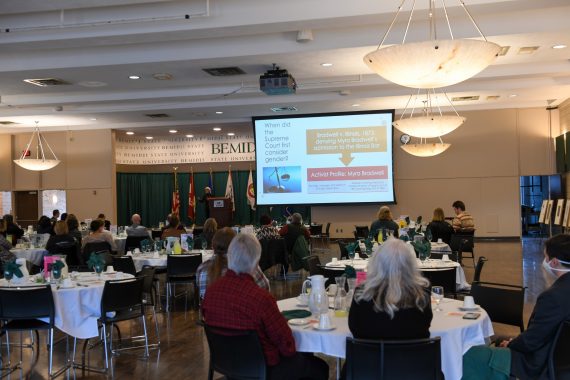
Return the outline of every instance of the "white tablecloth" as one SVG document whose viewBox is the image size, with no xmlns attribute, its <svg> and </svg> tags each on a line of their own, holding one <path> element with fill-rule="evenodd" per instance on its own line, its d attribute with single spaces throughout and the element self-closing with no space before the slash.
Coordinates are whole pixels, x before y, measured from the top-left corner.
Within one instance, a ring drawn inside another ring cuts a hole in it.
<svg viewBox="0 0 570 380">
<path fill-rule="evenodd" d="M 464 270 L 459 263 L 452 261 L 446 261 L 429 259 L 423 262 L 418 260 L 419 269 L 423 271 L 431 271 L 442 270 L 455 267 L 456 269 L 456 284 L 458 290 L 470 289 L 470 285 L 466 279 Z M 331 268 L 343 268 L 347 265 L 351 265 L 358 271 L 367 271 L 368 259 L 357 259 L 353 260 L 347 259 L 349 260 L 338 260 L 335 262 L 329 262 L 324 266 Z"/>
<path fill-rule="evenodd" d="M 67 334 L 78 338 L 85 339 L 98 336 L 98 325 L 97 320 L 100 316 L 100 305 L 105 281 L 133 277 L 132 275 L 116 272 L 116 274 L 102 274 L 100 278 L 97 274 L 91 272 L 87 273 L 79 273 L 77 281 L 73 281 L 74 287 L 67 289 L 62 288 L 58 289 L 52 284 L 52 290 L 54 298 L 55 310 L 55 326 L 60 330 Z M 29 281 L 24 284 L 18 284 L 18 286 L 29 286 L 38 285 L 36 283 Z M 7 280 L 1 279 L 0 285 L 7 286 Z M 81 283 L 83 286 L 76 285 Z"/>
<path fill-rule="evenodd" d="M 452 251 L 449 245 L 445 243 L 431 242 L 431 252 L 440 253 L 451 253 Z"/>
<path fill-rule="evenodd" d="M 435 312 L 430 329 L 432 337 L 441 336 L 441 347 L 442 367 L 446 380 L 460 380 L 462 376 L 462 355 L 472 346 L 484 344 L 486 339 L 494 334 L 491 322 L 486 312 L 482 309 L 478 311 L 482 315 L 476 320 L 469 320 L 461 319 L 464 313 L 459 311 L 462 302 L 445 298 L 440 305 L 442 312 Z M 348 317 L 335 317 L 331 310 L 330 314 L 333 325 L 337 327 L 333 330 L 325 332 L 302 326 L 291 326 L 297 350 L 301 352 L 310 352 L 321 353 L 340 358 L 345 358 L 346 337 L 352 336 L 348 327 Z M 278 301 L 279 310 L 308 309 L 297 305 L 297 298 L 292 298 Z"/>
<path fill-rule="evenodd" d="M 14 248 L 9 251 L 15 254 L 17 258 L 24 258 L 28 261 L 35 265 L 42 267 L 43 265 L 43 257 L 48 254 L 48 251 L 43 248 L 29 248 L 25 249 L 21 248 Z"/>
<path fill-rule="evenodd" d="M 133 254 L 133 261 L 137 272 L 142 270 L 143 266 L 147 265 L 157 267 L 166 267 L 167 263 L 167 255 L 161 255 L 156 259 L 152 253 L 148 254 L 144 253 L 145 254 Z M 203 252 L 200 250 L 192 250 L 191 253 L 194 254 L 202 253 L 202 262 L 209 260 L 213 255 L 213 251 L 207 250 Z"/>
</svg>

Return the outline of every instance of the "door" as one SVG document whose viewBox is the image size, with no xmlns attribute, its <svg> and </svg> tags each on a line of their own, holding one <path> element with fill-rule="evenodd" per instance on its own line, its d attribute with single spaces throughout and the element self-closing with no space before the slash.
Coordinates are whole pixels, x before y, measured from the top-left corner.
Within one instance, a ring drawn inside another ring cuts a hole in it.
<svg viewBox="0 0 570 380">
<path fill-rule="evenodd" d="M 15 194 L 15 215 L 16 221 L 22 228 L 26 229 L 29 224 L 35 226 L 39 218 L 38 211 L 38 191 L 16 191 Z"/>
</svg>

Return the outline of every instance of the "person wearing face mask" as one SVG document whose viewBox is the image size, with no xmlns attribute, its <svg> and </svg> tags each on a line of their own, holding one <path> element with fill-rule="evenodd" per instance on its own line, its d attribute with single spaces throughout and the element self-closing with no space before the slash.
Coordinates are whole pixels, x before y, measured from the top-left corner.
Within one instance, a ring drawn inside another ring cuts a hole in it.
<svg viewBox="0 0 570 380">
<path fill-rule="evenodd" d="M 543 267 L 547 275 L 554 279 L 554 283 L 538 297 L 526 330 L 514 339 L 502 341 L 497 348 L 482 346 L 474 346 L 463 356 L 463 380 L 488 379 L 507 379 L 511 376 L 524 380 L 552 379 L 555 375 L 548 372 L 548 356 L 554 342 L 554 337 L 561 323 L 570 319 L 570 302 L 568 298 L 570 291 L 570 235 L 561 234 L 553 237 L 545 242 Z"/>
</svg>

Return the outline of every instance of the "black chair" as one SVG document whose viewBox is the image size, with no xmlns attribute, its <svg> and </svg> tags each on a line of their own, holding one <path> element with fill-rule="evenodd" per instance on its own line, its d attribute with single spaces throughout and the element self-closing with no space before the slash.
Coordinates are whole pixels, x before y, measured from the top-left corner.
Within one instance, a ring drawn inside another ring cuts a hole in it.
<svg viewBox="0 0 570 380">
<path fill-rule="evenodd" d="M 325 287 L 327 287 L 331 284 L 335 284 L 336 283 L 335 278 L 343 275 L 345 271 L 344 268 L 333 268 L 320 265 L 319 267 L 322 275 L 326 278 Z"/>
<path fill-rule="evenodd" d="M 563 321 L 557 331 L 552 348 L 549 354 L 548 363 L 549 378 L 559 380 L 570 379 L 570 362 L 568 354 L 570 351 L 570 321 Z"/>
<path fill-rule="evenodd" d="M 456 293 L 456 268 L 452 267 L 441 270 L 422 270 L 422 275 L 429 280 L 432 286 L 442 286 L 444 289 L 446 295 L 450 295 L 455 297 Z"/>
<path fill-rule="evenodd" d="M 136 276 L 137 274 L 133 259 L 131 256 L 113 256 L 112 259 L 113 270 L 118 271 Z M 153 275 L 154 277 L 154 272 Z"/>
<path fill-rule="evenodd" d="M 317 255 L 311 255 L 307 257 L 306 256 L 307 265 L 309 269 L 309 273 L 311 276 L 314 275 L 322 274 L 322 272 L 320 266 L 321 266 L 320 259 Z"/>
<path fill-rule="evenodd" d="M 263 350 L 256 331 L 246 330 L 235 330 L 205 325 L 204 327 L 209 347 L 210 355 L 210 362 L 208 376 L 208 380 L 212 380 L 214 371 L 224 375 L 229 379 L 266 380 L 266 364 Z"/>
<path fill-rule="evenodd" d="M 141 271 L 137 275 L 137 277 L 143 278 L 142 294 L 143 298 L 143 304 L 146 308 L 150 307 L 152 310 L 152 315 L 155 325 L 156 338 L 157 342 L 153 345 L 157 346 L 160 345 L 160 337 L 159 326 L 156 314 L 157 297 L 156 288 L 154 285 L 155 276 L 156 272 L 156 268 L 149 266 L 144 266 Z"/>
<path fill-rule="evenodd" d="M 262 244 L 262 257 L 264 254 L 264 248 L 265 250 L 265 267 L 269 264 L 272 266 L 279 264 L 281 267 L 282 273 L 285 279 L 289 264 L 286 242 L 285 239 L 261 239 L 264 240 L 266 245 L 265 248 Z M 263 271 L 264 270 L 269 269 L 261 267 Z"/>
<path fill-rule="evenodd" d="M 331 223 L 329 222 L 327 222 L 325 229 L 325 230 L 326 231 L 321 233 L 321 237 L 327 244 L 327 248 L 330 241 L 330 229 Z"/>
<path fill-rule="evenodd" d="M 53 296 L 50 285 L 41 285 L 43 286 L 23 287 L 0 287 L 0 318 L 1 324 L 0 331 L 6 334 L 8 365 L 10 356 L 9 332 L 13 332 L 47 330 L 47 341 L 49 349 L 48 356 L 48 379 L 52 379 L 53 363 L 53 342 L 55 311 Z M 47 323 L 39 319 L 39 318 L 47 319 Z M 20 366 L 8 370 L 11 372 Z"/>
<path fill-rule="evenodd" d="M 368 226 L 355 226 L 355 230 L 354 233 L 355 239 L 364 239 L 368 238 L 370 233 L 369 228 Z"/>
<path fill-rule="evenodd" d="M 109 352 L 114 353 L 112 345 L 113 341 L 113 327 L 117 322 L 141 318 L 143 328 L 145 344 L 144 345 L 145 350 L 144 354 L 145 358 L 149 356 L 148 338 L 147 334 L 143 300 L 142 296 L 143 292 L 143 278 L 131 278 L 119 280 L 106 281 L 103 291 L 100 308 L 101 312 L 101 316 L 99 320 L 103 329 L 102 334 L 103 338 L 105 361 L 105 370 L 109 371 Z M 110 327 L 110 339 L 107 338 L 107 328 Z"/>
<path fill-rule="evenodd" d="M 474 244 L 474 238 L 473 231 L 469 232 L 470 231 L 460 230 L 462 231 L 451 236 L 450 247 L 453 252 L 457 252 L 458 262 L 462 265 L 462 261 L 463 257 L 471 258 L 473 262 L 473 267 L 475 267 Z M 470 253 L 470 255 L 465 256 L 464 253 Z"/>
<path fill-rule="evenodd" d="M 107 265 L 112 265 L 111 247 L 109 243 L 105 242 L 92 242 L 90 243 L 86 243 L 83 248 L 81 257 L 82 259 L 81 265 L 85 265 L 88 260 L 89 260 L 91 253 L 99 253 L 104 255 L 105 263 Z"/>
<path fill-rule="evenodd" d="M 476 264 L 474 273 L 473 282 L 479 282 L 482 270 L 485 263 L 486 262 L 488 261 L 486 257 L 482 256 L 478 258 L 477 264 Z"/>
<path fill-rule="evenodd" d="M 347 243 L 341 240 L 340 240 L 336 243 L 338 243 L 340 251 L 340 260 L 347 259 L 349 258 L 348 251 L 346 247 Z"/>
<path fill-rule="evenodd" d="M 441 370 L 441 350 L 439 337 L 427 339 L 407 340 L 373 340 L 355 339 L 349 337 L 346 341 L 346 380 L 374 379 L 381 380 L 403 379 L 440 380 L 445 379 Z"/>
<path fill-rule="evenodd" d="M 65 258 L 67 265 L 80 265 L 80 248 L 77 242 L 63 241 L 65 242 L 59 242 L 55 244 L 55 248 L 52 253 L 54 255 L 65 256 Z"/>
<path fill-rule="evenodd" d="M 524 330 L 523 314 L 525 287 L 513 285 L 484 282 L 474 282 L 471 288 L 470 295 L 474 297 L 474 301 L 482 307 L 486 311 L 493 322 L 519 326 L 522 333 Z"/>
<path fill-rule="evenodd" d="M 142 250 L 141 247 L 141 242 L 145 240 L 147 240 L 151 241 L 151 240 L 149 236 L 127 236 L 125 243 L 125 252 L 129 251 L 133 251 L 136 247 Z"/>
<path fill-rule="evenodd" d="M 187 291 L 178 295 L 173 293 L 173 285 L 181 284 L 186 285 L 193 285 L 194 301 L 196 305 L 199 301 L 199 294 L 196 282 L 196 273 L 197 269 L 202 262 L 202 254 L 192 254 L 190 255 L 168 255 L 167 260 L 166 296 L 167 300 L 167 311 L 170 311 L 169 306 L 171 297 L 177 298 L 176 297 L 181 295 L 185 295 L 185 310 L 187 310 Z"/>
<path fill-rule="evenodd" d="M 275 265 L 275 257 L 272 253 L 269 248 L 269 243 L 271 239 L 260 239 L 259 241 L 262 249 L 261 252 L 260 260 L 259 261 L 259 265 L 262 271 L 264 271 L 270 268 L 274 265 Z"/>
</svg>

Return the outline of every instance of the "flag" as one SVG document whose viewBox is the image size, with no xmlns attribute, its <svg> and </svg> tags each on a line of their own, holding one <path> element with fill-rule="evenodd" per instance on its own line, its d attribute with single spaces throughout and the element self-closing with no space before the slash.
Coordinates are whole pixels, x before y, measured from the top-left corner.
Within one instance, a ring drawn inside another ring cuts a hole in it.
<svg viewBox="0 0 570 380">
<path fill-rule="evenodd" d="M 250 169 L 248 181 L 247 186 L 247 194 L 246 192 L 247 200 L 247 204 L 249 204 L 252 210 L 256 210 L 255 203 L 255 192 L 252 174 L 252 170 Z"/>
<path fill-rule="evenodd" d="M 212 196 L 213 196 L 215 192 L 214 193 L 213 180 L 213 174 L 211 170 L 210 170 L 209 174 L 209 178 L 208 187 L 210 188 Z"/>
<path fill-rule="evenodd" d="M 232 179 L 231 174 L 231 169 L 229 169 L 228 172 L 228 177 L 226 187 L 225 196 L 226 198 L 230 198 L 232 201 L 232 211 L 235 211 L 235 205 L 234 192 Z"/>
<path fill-rule="evenodd" d="M 190 175 L 189 193 L 188 196 L 188 207 L 187 214 L 188 218 L 194 222 L 195 220 L 195 210 L 196 206 L 195 191 L 195 186 L 194 184 L 193 171 Z"/>
<path fill-rule="evenodd" d="M 179 215 L 179 211 L 180 201 L 178 188 L 177 175 L 176 170 L 174 173 L 174 189 L 172 197 L 172 202 L 171 213 L 174 214 Z"/>
</svg>

